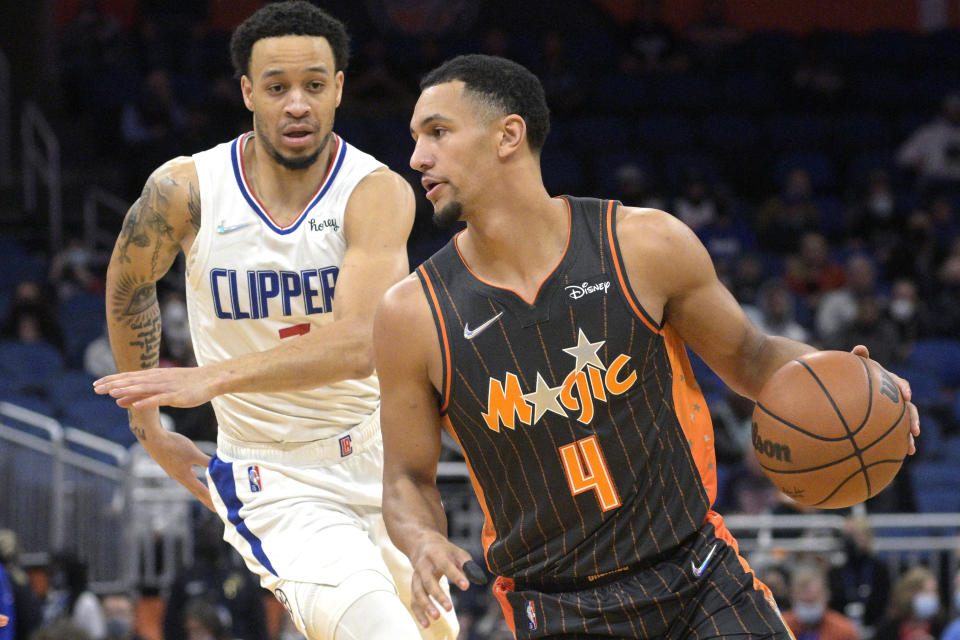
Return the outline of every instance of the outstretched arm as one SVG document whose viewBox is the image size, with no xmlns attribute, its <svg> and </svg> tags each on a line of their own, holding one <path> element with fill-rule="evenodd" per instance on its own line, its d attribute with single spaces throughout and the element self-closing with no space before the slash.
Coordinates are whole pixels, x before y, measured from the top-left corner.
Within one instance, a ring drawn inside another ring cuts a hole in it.
<svg viewBox="0 0 960 640">
<path fill-rule="evenodd" d="M 409 272 L 406 244 L 413 220 L 415 204 L 411 188 L 401 176 L 381 168 L 365 178 L 354 191 L 347 206 L 344 225 L 347 247 L 337 280 L 332 324 L 312 327 L 305 335 L 290 339 L 267 351 L 250 353 L 200 367 L 176 369 L 156 369 L 135 374 L 116 374 L 97 381 L 96 388 L 99 393 L 109 393 L 124 407 L 195 406 L 224 393 L 285 391 L 314 388 L 340 380 L 368 377 L 373 371 L 372 322 L 377 303 L 386 290 Z"/>
<path fill-rule="evenodd" d="M 384 442 L 383 515 L 391 539 L 410 559 L 413 567 L 411 608 L 421 625 L 425 627 L 440 616 L 435 603 L 450 611 L 453 605 L 438 584 L 443 575 L 464 591 L 470 585 L 461 568 L 471 557 L 469 553 L 448 541 L 446 519 L 436 481 L 437 466 L 441 449 L 441 422 L 435 392 L 439 382 L 440 354 L 431 314 L 416 277 L 412 275 L 387 292 L 377 312 L 374 329 L 375 356 L 382 394 L 381 422 Z"/>
<path fill-rule="evenodd" d="M 181 248 L 189 247 L 199 227 L 199 195 L 195 167 L 190 159 L 181 158 L 165 163 L 150 176 L 139 198 L 129 209 L 113 251 L 107 273 L 107 323 L 113 353 L 119 371 L 141 371 L 157 368 L 161 336 L 160 313 L 156 292 L 156 283 L 169 269 Z M 160 424 L 158 410 L 154 407 L 129 409 L 130 428 L 147 451 L 168 474 L 182 484 L 209 508 L 213 508 L 208 489 L 195 475 L 193 465 L 206 466 L 209 460 L 190 440 L 178 434 L 165 431 Z"/>
<path fill-rule="evenodd" d="M 755 400 L 769 377 L 787 362 L 815 349 L 811 346 L 782 337 L 764 334 L 751 323 L 733 296 L 718 279 L 708 252 L 692 231 L 680 221 L 664 212 L 650 209 L 623 208 L 618 219 L 618 237 L 630 281 L 639 285 L 635 292 L 649 311 L 662 310 L 661 324 L 672 326 L 684 341 L 737 393 Z M 910 404 L 912 434 L 919 435 L 919 423 L 916 408 Z M 910 399 L 909 383 L 892 373 L 906 399 Z M 867 357 L 867 350 L 859 345 L 853 352 Z"/>
</svg>

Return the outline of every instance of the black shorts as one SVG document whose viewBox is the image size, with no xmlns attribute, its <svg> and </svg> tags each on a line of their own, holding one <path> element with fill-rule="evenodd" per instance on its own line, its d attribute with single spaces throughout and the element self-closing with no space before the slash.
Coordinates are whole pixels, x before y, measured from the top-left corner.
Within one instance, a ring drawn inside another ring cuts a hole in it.
<svg viewBox="0 0 960 640">
<path fill-rule="evenodd" d="M 514 584 L 509 580 L 499 578 L 494 589 L 518 640 L 547 638 L 558 639 L 664 638 L 672 640 L 705 640 L 709 638 L 761 638 L 789 640 L 793 638 L 767 589 L 747 570 L 733 547 L 715 536 L 712 524 L 707 524 L 676 550 L 647 567 L 609 583 L 577 590 L 555 591 Z"/>
</svg>

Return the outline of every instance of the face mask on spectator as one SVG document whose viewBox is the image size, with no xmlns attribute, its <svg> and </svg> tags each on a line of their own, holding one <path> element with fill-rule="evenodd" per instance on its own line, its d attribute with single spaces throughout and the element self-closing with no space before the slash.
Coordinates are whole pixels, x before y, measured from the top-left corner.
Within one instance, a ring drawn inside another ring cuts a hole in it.
<svg viewBox="0 0 960 640">
<path fill-rule="evenodd" d="M 912 318 L 915 310 L 914 303 L 909 300 L 900 298 L 890 302 L 890 313 L 894 320 L 902 322 Z"/>
<path fill-rule="evenodd" d="M 822 620 L 825 610 L 824 605 L 817 603 L 806 603 L 796 602 L 793 610 L 799 622 L 804 625 L 814 625 L 818 623 Z"/>
<path fill-rule="evenodd" d="M 914 614 L 918 619 L 925 620 L 929 620 L 935 616 L 939 609 L 939 599 L 935 594 L 925 593 L 920 593 L 913 596 L 912 606 Z"/>
</svg>

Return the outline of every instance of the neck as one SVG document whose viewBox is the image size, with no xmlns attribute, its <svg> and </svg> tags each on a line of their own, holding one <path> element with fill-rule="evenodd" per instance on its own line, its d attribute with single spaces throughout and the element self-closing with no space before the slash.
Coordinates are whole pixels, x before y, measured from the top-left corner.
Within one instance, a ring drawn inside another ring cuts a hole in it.
<svg viewBox="0 0 960 640">
<path fill-rule="evenodd" d="M 490 189 L 492 201 L 476 205 L 464 214 L 468 229 L 458 237 L 458 248 L 465 261 L 478 276 L 495 285 L 514 289 L 530 302 L 543 281 L 554 269 L 563 256 L 569 239 L 570 225 L 567 203 L 563 199 L 550 198 L 538 176 L 535 181 L 519 180 L 526 188 L 510 188 L 509 179 L 503 188 Z"/>
<path fill-rule="evenodd" d="M 328 170 L 336 144 L 335 137 L 330 133 L 326 144 L 313 164 L 303 170 L 294 170 L 285 167 L 275 160 L 256 134 L 249 138 L 244 148 L 244 166 L 248 183 L 253 191 L 274 217 L 283 218 L 297 215 L 306 205 L 315 193 Z"/>
</svg>

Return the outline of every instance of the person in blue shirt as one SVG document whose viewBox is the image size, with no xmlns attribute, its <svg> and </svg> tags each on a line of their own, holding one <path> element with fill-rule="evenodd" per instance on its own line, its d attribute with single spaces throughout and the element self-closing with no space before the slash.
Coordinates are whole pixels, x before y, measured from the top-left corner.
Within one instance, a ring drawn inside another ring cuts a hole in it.
<svg viewBox="0 0 960 640">
<path fill-rule="evenodd" d="M 0 562 L 0 640 L 13 640 L 15 636 L 15 627 L 14 604 L 13 589 L 4 565 Z"/>
</svg>

